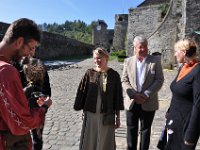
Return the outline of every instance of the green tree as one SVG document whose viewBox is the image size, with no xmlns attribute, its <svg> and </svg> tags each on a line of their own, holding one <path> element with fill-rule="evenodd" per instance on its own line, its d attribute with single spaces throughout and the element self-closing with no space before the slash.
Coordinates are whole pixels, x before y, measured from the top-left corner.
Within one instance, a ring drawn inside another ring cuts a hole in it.
<svg viewBox="0 0 200 150">
<path fill-rule="evenodd" d="M 94 27 L 95 23 L 95 21 L 91 22 L 92 23 L 88 25 L 84 22 L 80 20 L 69 21 L 67 20 L 64 22 L 66 23 L 60 24 L 55 23 L 51 24 L 43 23 L 43 26 L 45 26 L 46 30 L 49 32 L 63 35 L 68 37 L 71 38 L 84 42 L 90 44 L 92 43 L 92 28 Z M 41 24 L 40 26 L 42 26 Z"/>
</svg>

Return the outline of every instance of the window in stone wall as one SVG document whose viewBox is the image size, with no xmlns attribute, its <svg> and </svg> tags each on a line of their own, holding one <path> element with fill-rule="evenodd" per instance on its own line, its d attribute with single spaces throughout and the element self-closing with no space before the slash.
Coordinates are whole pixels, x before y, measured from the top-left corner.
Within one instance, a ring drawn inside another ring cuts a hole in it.
<svg viewBox="0 0 200 150">
<path fill-rule="evenodd" d="M 120 22 L 124 20 L 123 19 L 122 17 L 118 17 L 118 21 Z"/>
<path fill-rule="evenodd" d="M 109 44 L 112 44 L 113 42 L 113 40 L 111 38 L 109 41 Z"/>
</svg>

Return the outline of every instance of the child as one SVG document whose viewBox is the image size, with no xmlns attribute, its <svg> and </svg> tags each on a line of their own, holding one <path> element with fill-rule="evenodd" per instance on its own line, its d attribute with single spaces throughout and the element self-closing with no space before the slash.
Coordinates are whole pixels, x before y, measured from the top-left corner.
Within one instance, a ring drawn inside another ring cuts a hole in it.
<svg viewBox="0 0 200 150">
<path fill-rule="evenodd" d="M 28 63 L 23 65 L 23 70 L 28 84 L 27 85 L 24 89 L 24 91 L 28 100 L 29 100 L 29 105 L 31 109 L 33 109 L 42 106 L 43 102 L 44 101 L 46 97 L 43 93 L 44 89 L 43 85 L 45 73 L 45 67 L 39 59 L 33 58 L 29 58 Z M 31 130 L 33 143 L 33 148 L 34 150 L 38 150 L 42 149 L 43 142 L 42 140 L 42 136 L 43 126 L 42 126 L 39 128 L 33 129 Z"/>
</svg>

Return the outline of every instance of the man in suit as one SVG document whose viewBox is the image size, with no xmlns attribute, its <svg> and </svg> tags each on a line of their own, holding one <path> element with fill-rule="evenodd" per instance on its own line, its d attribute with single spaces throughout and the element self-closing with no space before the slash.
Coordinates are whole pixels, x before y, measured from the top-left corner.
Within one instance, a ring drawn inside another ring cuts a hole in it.
<svg viewBox="0 0 200 150">
<path fill-rule="evenodd" d="M 136 36 L 133 41 L 133 46 L 135 55 L 125 60 L 122 78 L 122 85 L 124 90 L 126 94 L 124 104 L 126 109 L 127 123 L 127 140 L 128 150 L 137 150 L 138 134 L 138 125 L 140 120 L 140 150 L 148 150 L 149 148 L 151 131 L 151 127 L 155 114 L 155 112 L 158 108 L 158 92 L 163 84 L 164 80 L 161 63 L 160 59 L 156 56 L 148 55 L 148 44 L 147 39 L 140 36 Z"/>
</svg>

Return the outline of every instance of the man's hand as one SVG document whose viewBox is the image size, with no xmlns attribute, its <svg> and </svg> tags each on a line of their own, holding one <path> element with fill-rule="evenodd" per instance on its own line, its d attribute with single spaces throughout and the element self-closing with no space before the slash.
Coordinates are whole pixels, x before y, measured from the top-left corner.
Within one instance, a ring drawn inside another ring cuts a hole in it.
<svg viewBox="0 0 200 150">
<path fill-rule="evenodd" d="M 148 96 L 143 93 L 142 93 L 140 94 L 143 99 L 148 100 L 149 97 L 146 97 Z"/>
<path fill-rule="evenodd" d="M 134 96 L 134 101 L 138 104 L 142 104 L 146 101 L 146 97 L 144 97 L 144 94 L 136 93 Z"/>
</svg>

